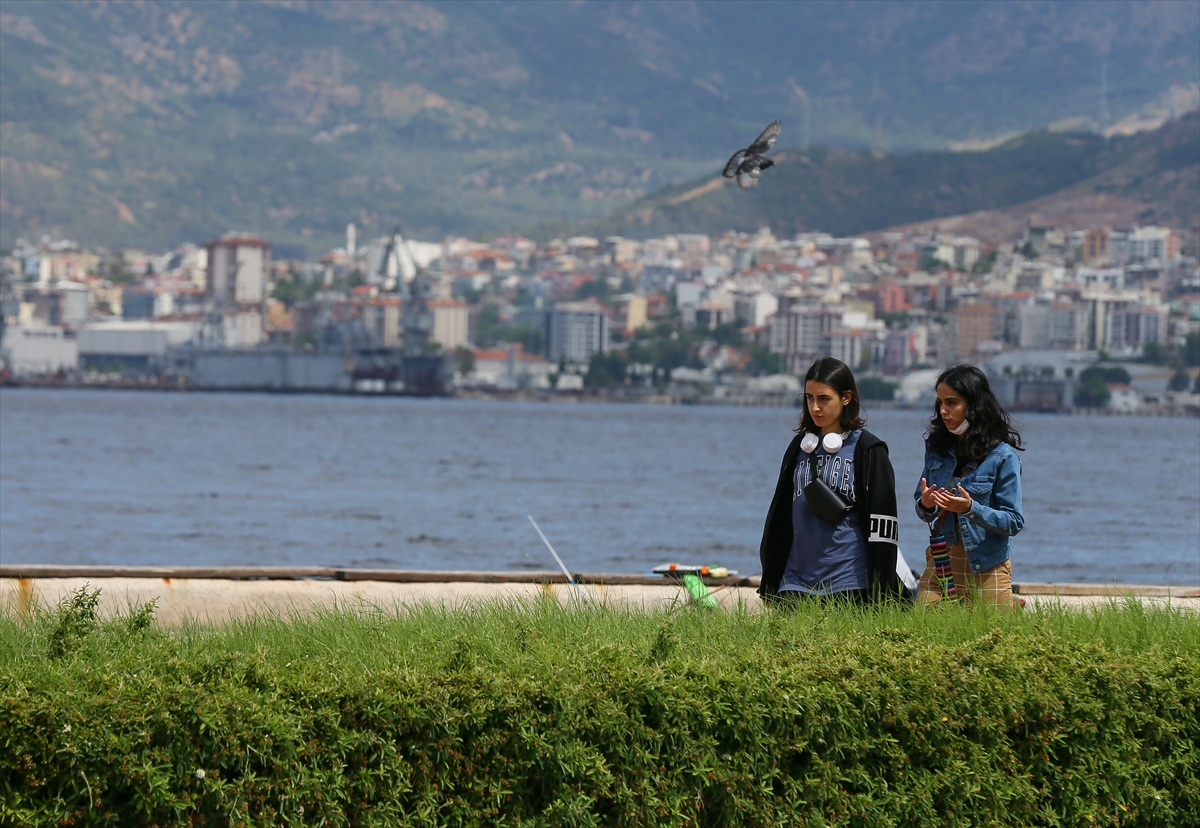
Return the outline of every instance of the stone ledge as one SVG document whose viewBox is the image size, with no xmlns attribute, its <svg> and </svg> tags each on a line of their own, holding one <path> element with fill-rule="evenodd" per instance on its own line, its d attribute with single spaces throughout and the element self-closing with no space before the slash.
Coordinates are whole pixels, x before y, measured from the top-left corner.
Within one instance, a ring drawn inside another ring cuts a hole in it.
<svg viewBox="0 0 1200 828">
<path fill-rule="evenodd" d="M 430 605 L 457 608 L 492 602 L 522 602 L 552 600 L 567 606 L 579 602 L 650 611 L 664 611 L 690 602 L 683 585 L 659 579 L 656 584 L 586 584 L 578 592 L 566 583 L 456 581 L 392 582 L 364 580 L 284 579 L 129 578 L 125 577 L 20 578 L 0 577 L 0 611 L 25 616 L 34 606 L 53 607 L 83 587 L 101 588 L 99 611 L 104 618 L 119 615 L 135 605 L 157 601 L 156 617 L 163 626 L 177 626 L 190 622 L 218 624 L 255 615 L 289 616 L 336 609 L 397 611 L 404 608 Z M 1122 599 L 1123 593 L 1076 595 L 1026 593 L 1027 610 L 1059 606 L 1083 608 Z M 724 608 L 758 612 L 763 605 L 752 586 L 712 586 L 713 598 Z M 1200 597 L 1172 596 L 1129 596 L 1148 605 L 1168 606 L 1200 612 Z"/>
<path fill-rule="evenodd" d="M 567 584 L 567 579 L 561 571 L 464 571 L 365 569 L 322 567 L 221 566 L 215 567 L 163 566 L 104 566 L 94 565 L 10 564 L 0 566 L 0 578 L 25 579 L 68 578 L 115 578 L 189 580 L 322 580 L 352 582 L 467 584 Z M 1200 586 L 1124 584 L 1047 583 L 1028 582 L 1014 584 L 1014 592 L 1024 596 L 1132 596 L 1200 598 Z M 572 573 L 579 583 L 593 585 L 666 586 L 674 583 L 660 576 L 624 573 Z M 759 576 L 731 576 L 719 579 L 706 577 L 705 582 L 711 586 L 758 588 Z"/>
</svg>

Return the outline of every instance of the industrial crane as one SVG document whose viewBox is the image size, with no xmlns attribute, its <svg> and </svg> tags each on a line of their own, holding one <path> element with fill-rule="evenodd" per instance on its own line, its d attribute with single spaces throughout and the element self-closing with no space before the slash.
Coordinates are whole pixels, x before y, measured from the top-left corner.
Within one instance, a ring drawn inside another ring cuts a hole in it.
<svg viewBox="0 0 1200 828">
<path fill-rule="evenodd" d="M 379 275 L 387 288 L 390 277 L 388 271 L 392 256 L 396 256 L 397 288 L 403 302 L 401 325 L 403 329 L 406 356 L 419 356 L 425 352 L 425 345 L 433 331 L 434 323 L 433 313 L 428 304 L 431 288 L 429 279 L 413 254 L 399 222 L 394 225 L 380 263 Z M 413 268 L 413 277 L 410 282 L 405 280 L 401 266 L 399 250 L 402 246 Z"/>
<path fill-rule="evenodd" d="M 427 396 L 443 395 L 448 391 L 453 372 L 453 358 L 449 354 L 430 352 L 428 347 L 434 328 L 434 315 L 428 301 L 433 297 L 431 280 L 415 257 L 399 222 L 396 222 L 389 237 L 380 264 L 379 275 L 386 289 L 392 287 L 389 269 L 394 256 L 396 263 L 396 278 L 394 286 L 402 300 L 401 323 L 404 336 L 404 352 L 397 367 L 406 393 Z M 411 280 L 405 280 L 399 252 L 402 248 L 412 265 L 413 275 Z"/>
</svg>

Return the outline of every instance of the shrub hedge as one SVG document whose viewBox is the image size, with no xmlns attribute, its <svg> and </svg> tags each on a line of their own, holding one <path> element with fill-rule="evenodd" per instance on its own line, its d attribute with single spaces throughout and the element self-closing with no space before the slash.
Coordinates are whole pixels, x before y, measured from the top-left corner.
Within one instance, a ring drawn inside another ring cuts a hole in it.
<svg viewBox="0 0 1200 828">
<path fill-rule="evenodd" d="M 911 611 L 816 607 L 764 613 L 645 613 L 545 604 L 389 613 L 362 607 L 311 618 L 258 618 L 220 628 L 157 629 L 146 607 L 109 622 L 95 618 L 94 594 L 83 592 L 67 605 L 26 618 L 0 617 L 0 824 L 13 825 L 395 826 L 400 825 L 611 826 L 1200 825 L 1200 628 L 1194 616 L 1127 603 L 1089 612 L 1044 612 L 998 617 L 953 607 Z"/>
</svg>

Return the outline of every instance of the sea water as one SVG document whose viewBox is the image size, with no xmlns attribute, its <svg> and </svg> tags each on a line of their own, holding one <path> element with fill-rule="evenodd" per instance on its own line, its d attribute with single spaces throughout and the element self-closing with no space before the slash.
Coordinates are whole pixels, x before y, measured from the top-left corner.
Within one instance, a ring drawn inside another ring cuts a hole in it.
<svg viewBox="0 0 1200 828">
<path fill-rule="evenodd" d="M 798 409 L 365 397 L 24 389 L 0 391 L 0 561 L 7 563 L 158 565 L 306 565 L 443 570 L 551 570 L 556 566 L 525 515 L 532 514 L 569 567 L 576 572 L 644 572 L 669 561 L 727 566 L 748 575 L 760 572 L 757 549 L 784 450 L 796 424 Z M 1025 528 L 1014 541 L 1013 569 L 1015 581 L 1106 582 L 1200 585 L 1200 419 L 1027 415 L 1016 418 L 1029 449 L 1022 453 Z M 921 471 L 922 436 L 930 411 L 868 410 L 869 428 L 888 443 L 897 478 L 902 552 L 916 571 L 922 570 L 927 529 L 915 516 L 911 497 Z"/>
</svg>

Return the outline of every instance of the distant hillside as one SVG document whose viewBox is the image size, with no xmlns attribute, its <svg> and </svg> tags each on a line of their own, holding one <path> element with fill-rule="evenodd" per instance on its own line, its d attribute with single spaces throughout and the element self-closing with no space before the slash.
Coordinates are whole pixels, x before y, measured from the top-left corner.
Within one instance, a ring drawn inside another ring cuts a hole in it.
<svg viewBox="0 0 1200 828">
<path fill-rule="evenodd" d="M 934 149 L 1069 120 L 1084 131 L 1200 100 L 1200 4 L 1192 2 L 913 2 L 859 3 L 573 2 L 392 2 L 388 0 L 263 0 L 259 2 L 5 2 L 0 3 L 0 247 L 22 235 L 63 234 L 89 244 L 160 247 L 237 228 L 262 233 L 284 254 L 328 248 L 354 220 L 365 234 L 381 232 L 400 216 L 417 235 L 479 234 L 556 219 L 575 221 L 602 216 L 665 185 L 703 175 L 775 117 L 784 119 L 783 144 L 899 150 Z M 808 154 L 814 165 L 855 167 L 857 153 L 830 149 Z M 925 200 L 931 210 L 957 210 L 974 201 L 929 193 Z M 1037 194 L 1015 180 L 984 204 Z M 880 205 L 871 221 L 891 220 L 899 206 Z"/>
<path fill-rule="evenodd" d="M 1194 231 L 1200 228 L 1200 117 L 1192 113 L 1177 123 L 1128 145 L 1122 161 L 1098 175 L 1046 196 L 1006 207 L 937 218 L 885 229 L 904 230 L 918 225 L 935 228 L 944 233 L 965 234 L 991 240 L 1014 240 L 1020 237 L 1027 226 L 1043 224 L 1081 228 L 1094 225 L 1120 227 L 1157 224 Z"/>
<path fill-rule="evenodd" d="M 776 166 L 764 173 L 756 190 L 743 191 L 719 175 L 668 187 L 598 220 L 577 226 L 547 225 L 541 235 L 567 232 L 644 237 L 675 232 L 720 233 L 730 229 L 749 230 L 767 226 L 780 236 L 820 229 L 840 236 L 971 213 L 1020 216 L 1021 228 L 1030 215 L 1053 217 L 1055 199 L 1073 199 L 1075 204 L 1124 205 L 1119 215 L 1144 223 L 1155 221 L 1191 228 L 1200 214 L 1200 112 L 1193 111 L 1153 132 L 1108 139 L 1092 134 L 1031 132 L 984 152 L 925 152 L 886 154 L 820 147 L 779 151 Z M 981 233 L 989 226 L 983 221 L 938 224 Z"/>
</svg>

